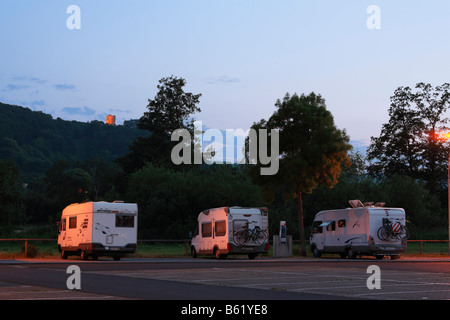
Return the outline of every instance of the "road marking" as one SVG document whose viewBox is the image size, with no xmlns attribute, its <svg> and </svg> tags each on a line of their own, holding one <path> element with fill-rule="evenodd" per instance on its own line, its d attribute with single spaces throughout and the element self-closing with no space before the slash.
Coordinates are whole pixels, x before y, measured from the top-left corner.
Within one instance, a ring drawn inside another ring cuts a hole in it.
<svg viewBox="0 0 450 320">
<path fill-rule="evenodd" d="M 446 290 L 428 290 L 410 291 L 406 291 L 388 292 L 374 292 L 370 293 L 354 294 L 354 296 L 358 296 L 375 295 L 384 295 L 391 294 L 395 295 L 404 294 L 411 294 L 422 293 L 441 292 L 450 292 L 450 289 Z"/>
</svg>

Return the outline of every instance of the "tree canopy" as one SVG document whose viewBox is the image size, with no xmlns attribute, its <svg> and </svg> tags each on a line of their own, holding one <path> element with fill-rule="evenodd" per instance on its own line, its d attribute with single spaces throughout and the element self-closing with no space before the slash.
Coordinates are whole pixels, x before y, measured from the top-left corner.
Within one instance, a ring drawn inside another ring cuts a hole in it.
<svg viewBox="0 0 450 320">
<path fill-rule="evenodd" d="M 148 135 L 145 131 L 130 128 L 123 126 L 111 126 L 99 121 L 94 120 L 88 123 L 73 121 L 66 121 L 59 118 L 53 119 L 51 115 L 40 112 L 33 111 L 27 108 L 0 103 L 0 159 L 11 160 L 19 167 L 21 175 L 20 179 L 24 182 L 29 183 L 33 180 L 42 178 L 49 169 L 57 162 L 61 160 L 72 162 L 83 161 L 95 157 L 101 158 L 109 162 L 128 153 L 128 147 L 136 137 Z"/>
<path fill-rule="evenodd" d="M 278 100 L 275 105 L 277 109 L 268 121 L 262 120 L 251 127 L 256 130 L 263 129 L 275 129 L 279 130 L 280 139 L 279 143 L 280 149 L 280 157 L 279 172 L 273 176 L 263 176 L 259 174 L 259 170 L 252 170 L 253 181 L 262 187 L 266 200 L 273 201 L 275 194 L 281 192 L 285 199 L 297 199 L 297 208 L 300 235 L 302 256 L 306 254 L 305 249 L 302 196 L 303 193 L 311 193 L 317 186 L 326 186 L 332 188 L 337 182 L 342 169 L 342 163 L 349 164 L 348 152 L 351 148 L 348 137 L 345 132 L 336 128 L 332 114 L 326 108 L 325 100 L 319 95 L 312 93 L 308 95 L 286 94 L 282 101 Z M 260 167 L 256 165 L 254 169 Z"/>
<path fill-rule="evenodd" d="M 391 177 L 395 175 L 407 176 L 425 181 L 432 192 L 436 192 L 446 187 L 446 176 L 449 142 L 439 139 L 439 132 L 448 130 L 446 125 L 448 121 L 444 114 L 450 108 L 450 84 L 446 83 L 433 88 L 430 84 L 418 83 L 414 91 L 408 87 L 399 87 L 391 98 L 391 105 L 389 109 L 389 122 L 383 125 L 380 136 L 371 138 L 371 144 L 368 150 L 368 160 L 371 161 L 367 171 L 373 176 L 381 179 Z"/>
<path fill-rule="evenodd" d="M 178 129 L 186 129 L 193 134 L 194 128 L 194 120 L 192 117 L 195 113 L 202 112 L 198 105 L 201 94 L 193 94 L 189 92 L 185 92 L 183 88 L 186 86 L 186 80 L 182 78 L 171 76 L 172 77 L 162 78 L 159 82 L 158 91 L 154 99 L 149 99 L 147 107 L 148 111 L 140 118 L 139 129 L 146 130 L 151 134 L 147 137 L 143 137 L 136 139 L 130 147 L 130 152 L 119 160 L 124 170 L 128 173 L 132 173 L 142 167 L 148 162 L 161 165 L 171 166 L 171 150 L 174 144 L 171 141 L 171 133 Z"/>
</svg>

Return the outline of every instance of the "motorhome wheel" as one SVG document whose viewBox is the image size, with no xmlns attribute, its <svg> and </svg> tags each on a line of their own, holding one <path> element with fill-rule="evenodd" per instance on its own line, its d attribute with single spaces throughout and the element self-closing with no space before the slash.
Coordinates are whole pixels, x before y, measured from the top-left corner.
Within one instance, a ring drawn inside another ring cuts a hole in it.
<svg viewBox="0 0 450 320">
<path fill-rule="evenodd" d="M 349 259 L 354 259 L 358 256 L 357 255 L 350 247 L 347 252 L 347 255 Z"/>
<path fill-rule="evenodd" d="M 81 255 L 81 259 L 84 260 L 88 260 L 88 255 L 86 251 L 82 251 L 80 257 Z"/>
<path fill-rule="evenodd" d="M 316 248 L 318 247 L 314 247 L 313 250 L 313 256 L 317 258 L 320 258 L 321 256 L 321 252 Z"/>
<path fill-rule="evenodd" d="M 191 255 L 193 258 L 197 258 L 198 256 L 194 246 L 192 246 L 191 249 Z"/>
</svg>

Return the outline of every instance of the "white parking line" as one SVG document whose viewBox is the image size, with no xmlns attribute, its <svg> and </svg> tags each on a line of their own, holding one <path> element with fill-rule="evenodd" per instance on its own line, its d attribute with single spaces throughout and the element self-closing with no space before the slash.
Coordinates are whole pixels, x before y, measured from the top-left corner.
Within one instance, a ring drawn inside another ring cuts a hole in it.
<svg viewBox="0 0 450 320">
<path fill-rule="evenodd" d="M 450 289 L 446 290 L 426 290 L 412 291 L 408 291 L 382 292 L 375 292 L 359 294 L 354 294 L 354 296 L 359 296 L 378 295 L 386 295 L 390 294 L 395 295 L 413 294 L 422 293 L 441 292 L 450 292 Z"/>
</svg>

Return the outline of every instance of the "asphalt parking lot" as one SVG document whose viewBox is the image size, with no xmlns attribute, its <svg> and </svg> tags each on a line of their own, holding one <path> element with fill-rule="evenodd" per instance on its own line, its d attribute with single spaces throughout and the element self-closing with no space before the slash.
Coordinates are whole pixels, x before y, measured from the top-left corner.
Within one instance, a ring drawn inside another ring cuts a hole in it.
<svg viewBox="0 0 450 320">
<path fill-rule="evenodd" d="M 247 265 L 243 268 L 236 267 L 230 268 L 226 263 L 212 267 L 196 269 L 139 270 L 123 273 L 109 270 L 109 273 L 127 277 L 185 282 L 213 286 L 224 286 L 242 288 L 265 289 L 263 290 L 297 292 L 360 299 L 405 300 L 445 300 L 450 299 L 450 262 L 438 262 L 430 260 L 425 262 L 414 260 L 407 264 L 388 261 L 368 261 L 346 262 L 338 261 L 323 261 L 315 264 L 307 263 L 285 263 L 278 265 L 255 265 L 254 267 Z M 380 275 L 378 288 L 374 288 L 375 282 L 373 278 L 369 279 L 374 273 L 367 269 L 372 265 L 379 266 Z M 447 272 L 443 269 L 439 271 L 427 271 L 425 264 L 435 265 L 439 263 L 448 265 Z M 414 264 L 419 267 L 416 271 Z"/>
<path fill-rule="evenodd" d="M 0 299 L 61 300 L 92 300 L 173 298 L 178 299 L 221 299 L 240 292 L 249 292 L 248 299 L 269 299 L 285 295 L 291 299 L 311 298 L 338 299 L 413 300 L 450 300 L 450 258 L 403 259 L 394 261 L 363 259 L 352 260 L 328 259 L 259 259 L 252 261 L 241 259 L 216 260 L 212 259 L 127 259 L 117 262 L 108 260 L 90 261 L 73 260 L 65 261 L 0 261 Z M 65 285 L 67 265 L 79 265 L 81 269 L 82 290 L 68 290 Z M 370 266 L 377 266 L 379 270 L 378 282 L 374 281 L 374 273 L 370 272 Z M 180 291 L 175 293 L 166 288 L 166 296 L 159 288 L 166 285 Z M 136 284 L 142 285 L 140 294 L 134 294 Z M 114 283 L 120 284 L 124 290 L 115 290 Z M 211 292 L 211 295 L 201 295 L 200 292 Z M 183 292 L 183 286 L 190 288 Z"/>
</svg>

